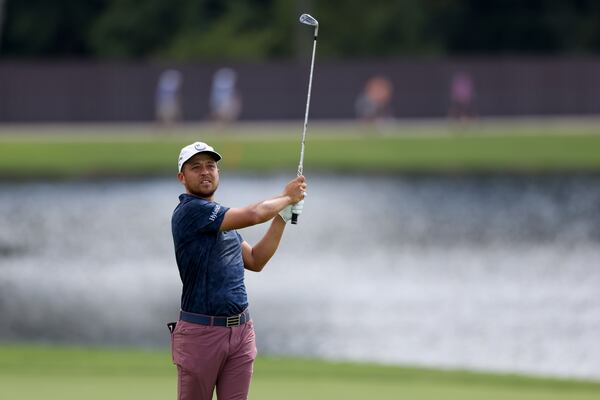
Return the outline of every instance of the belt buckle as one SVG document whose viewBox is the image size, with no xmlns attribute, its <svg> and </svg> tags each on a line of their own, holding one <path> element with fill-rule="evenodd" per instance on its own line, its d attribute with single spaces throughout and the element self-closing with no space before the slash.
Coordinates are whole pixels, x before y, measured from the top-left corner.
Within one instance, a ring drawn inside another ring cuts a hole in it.
<svg viewBox="0 0 600 400">
<path fill-rule="evenodd" d="M 237 315 L 235 316 L 227 317 L 226 322 L 226 327 L 239 326 L 241 322 L 241 315 Z"/>
</svg>

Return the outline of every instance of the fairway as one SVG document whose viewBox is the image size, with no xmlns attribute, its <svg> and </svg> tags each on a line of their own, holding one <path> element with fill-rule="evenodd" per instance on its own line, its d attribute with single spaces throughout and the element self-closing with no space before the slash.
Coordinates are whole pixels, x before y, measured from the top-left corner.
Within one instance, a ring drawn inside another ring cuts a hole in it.
<svg viewBox="0 0 600 400">
<path fill-rule="evenodd" d="M 312 360 L 260 358 L 256 361 L 254 377 L 250 395 L 250 399 L 366 399 L 370 398 L 387 399 L 498 399 L 591 400 L 600 397 L 600 383 L 536 378 L 519 376 L 385 366 L 368 364 L 334 363 Z M 9 345 L 0 345 L 0 383 L 2 398 L 37 399 L 155 399 L 176 398 L 176 374 L 167 352 L 149 350 Z"/>
<path fill-rule="evenodd" d="M 307 172 L 428 173 L 493 173 L 593 172 L 600 171 L 600 124 L 593 120 L 559 120 L 517 120 L 481 122 L 468 127 L 448 125 L 445 121 L 402 123 L 387 126 L 382 129 L 350 123 L 315 123 L 307 134 L 305 159 Z M 223 154 L 222 168 L 226 171 L 295 171 L 299 159 L 300 125 L 290 123 L 241 124 L 221 131 L 209 124 L 187 125 L 169 129 L 160 129 L 152 125 L 132 125 L 6 126 L 0 129 L 0 178 L 57 178 L 166 176 L 176 173 L 175 159 L 181 147 L 195 140 L 206 141 Z"/>
</svg>

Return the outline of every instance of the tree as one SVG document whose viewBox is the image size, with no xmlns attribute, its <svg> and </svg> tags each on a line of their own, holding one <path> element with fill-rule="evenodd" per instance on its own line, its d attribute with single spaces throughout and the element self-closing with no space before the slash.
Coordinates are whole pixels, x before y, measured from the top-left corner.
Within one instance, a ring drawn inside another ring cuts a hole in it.
<svg viewBox="0 0 600 400">
<path fill-rule="evenodd" d="M 106 2 L 105 0 L 89 0 L 85 1 L 73 0 L 59 0 L 50 2 L 43 0 L 7 0 L 5 10 L 5 20 L 0 50 L 2 55 L 16 57 L 57 57 L 90 56 L 93 52 L 87 40 L 87 32 L 93 20 L 103 8 Z"/>
<path fill-rule="evenodd" d="M 0 0 L 0 7 L 4 3 L 4 25 L 0 14 L 0 55 L 14 57 L 77 57 L 133 59 L 160 58 L 183 60 L 244 60 L 289 59 L 298 54 L 305 54 L 310 32 L 296 22 L 300 12 L 309 12 L 320 20 L 319 56 L 323 58 L 387 57 L 400 55 L 532 53 L 555 54 L 578 53 L 600 53 L 600 2 L 589 0 L 556 1 L 552 0 L 368 0 L 330 0 L 326 1 L 294 0 L 53 0 Z"/>
<path fill-rule="evenodd" d="M 359 0 L 331 0 L 326 2 L 319 2 L 317 9 L 319 19 L 323 25 L 320 51 L 321 55 L 335 57 L 345 57 L 388 56 L 404 54 L 419 54 L 432 52 L 436 45 L 425 34 L 427 16 L 423 1 L 417 0 L 392 1 L 384 0 L 370 0 L 366 3 Z"/>
</svg>

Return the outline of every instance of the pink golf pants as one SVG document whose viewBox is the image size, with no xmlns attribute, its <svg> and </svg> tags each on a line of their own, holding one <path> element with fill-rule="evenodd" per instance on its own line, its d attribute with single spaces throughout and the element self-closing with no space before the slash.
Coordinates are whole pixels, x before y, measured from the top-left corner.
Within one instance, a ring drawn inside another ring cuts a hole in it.
<svg viewBox="0 0 600 400">
<path fill-rule="evenodd" d="M 179 320 L 171 338 L 173 361 L 177 366 L 178 376 L 178 400 L 211 400 L 216 386 L 218 400 L 237 400 L 247 399 L 253 371 L 253 364 L 257 353 L 255 341 L 255 335 L 252 321 L 236 327 L 206 326 Z"/>
</svg>

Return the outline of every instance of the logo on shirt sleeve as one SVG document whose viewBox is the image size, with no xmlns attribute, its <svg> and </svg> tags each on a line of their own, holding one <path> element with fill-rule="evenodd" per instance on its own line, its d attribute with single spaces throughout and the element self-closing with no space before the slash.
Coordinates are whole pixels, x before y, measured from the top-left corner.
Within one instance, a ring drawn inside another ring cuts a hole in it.
<svg viewBox="0 0 600 400">
<path fill-rule="evenodd" d="M 209 215 L 209 220 L 212 222 L 214 222 L 216 219 L 220 210 L 221 206 L 222 205 L 216 204 L 210 216 Z"/>
</svg>

